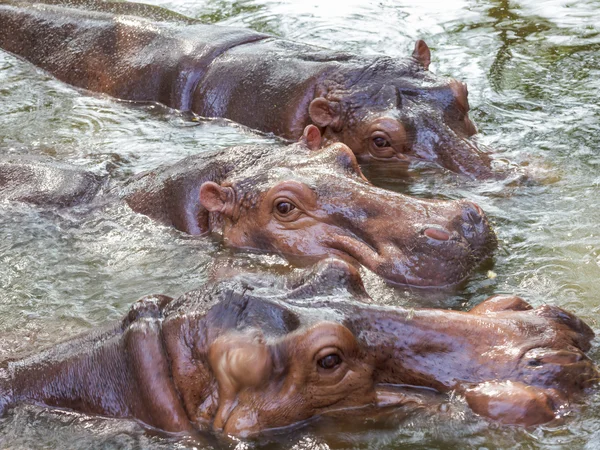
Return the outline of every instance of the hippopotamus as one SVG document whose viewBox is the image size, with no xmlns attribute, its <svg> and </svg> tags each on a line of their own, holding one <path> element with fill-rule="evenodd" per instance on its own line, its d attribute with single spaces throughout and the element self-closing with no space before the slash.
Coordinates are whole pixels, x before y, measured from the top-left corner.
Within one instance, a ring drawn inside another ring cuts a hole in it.
<svg viewBox="0 0 600 450">
<path fill-rule="evenodd" d="M 426 287 L 439 287 L 457 284 L 466 278 L 474 268 L 491 255 L 496 246 L 496 239 L 482 210 L 474 203 L 465 200 L 449 201 L 417 199 L 375 187 L 363 177 L 353 152 L 341 142 L 321 147 L 321 136 L 316 126 L 309 125 L 298 143 L 291 145 L 244 145 L 208 154 L 194 155 L 175 164 L 138 175 L 122 185 L 106 188 L 107 194 L 124 200 L 133 210 L 186 233 L 197 235 L 211 233 L 220 235 L 225 245 L 236 248 L 280 254 L 288 258 L 309 262 L 331 255 L 363 265 L 392 283 Z M 61 168 L 48 164 L 30 169 L 31 164 L 8 159 L 0 160 L 0 198 L 16 189 L 10 186 L 18 185 L 21 193 L 27 184 L 38 192 L 34 196 L 49 198 L 64 196 L 52 184 L 40 183 L 30 175 L 50 171 L 38 178 L 61 180 Z"/>
<path fill-rule="evenodd" d="M 70 207 L 90 202 L 97 195 L 105 181 L 102 177 L 68 164 L 58 162 L 52 159 L 29 155 L 0 155 L 0 199 L 12 201 L 24 202 L 46 207 Z"/>
<path fill-rule="evenodd" d="M 475 413 L 501 423 L 530 426 L 547 422 L 571 410 L 571 405 L 598 376 L 597 368 L 585 354 L 594 333 L 582 320 L 555 306 L 533 308 L 521 298 L 506 295 L 494 296 L 467 312 L 427 309 L 407 309 L 374 305 L 362 288 L 355 268 L 339 260 L 323 260 L 316 268 L 281 283 L 261 276 L 256 290 L 248 277 L 217 282 L 175 298 L 153 294 L 136 302 L 121 322 L 67 341 L 29 357 L 9 359 L 0 363 L 0 412 L 17 403 L 28 402 L 112 417 L 136 418 L 152 427 L 176 433 L 203 430 L 244 438 L 298 424 L 319 416 L 357 416 L 362 408 L 425 407 L 436 399 L 405 389 L 410 386 L 437 392 L 436 396 L 453 392 L 460 394 Z"/>
<path fill-rule="evenodd" d="M 482 150 L 473 137 L 477 130 L 469 116 L 468 90 L 463 82 L 436 75 L 429 71 L 431 52 L 425 41 L 418 40 L 410 57 L 365 56 L 298 43 L 250 30 L 204 24 L 150 5 L 79 0 L 62 6 L 47 3 L 67 3 L 57 0 L 36 4 L 14 0 L 0 0 L 0 48 L 27 60 L 73 86 L 131 101 L 156 102 L 206 117 L 220 117 L 292 140 L 297 140 L 309 123 L 319 127 L 327 143 L 343 142 L 353 150 L 360 163 L 376 167 L 405 169 L 409 163 L 427 162 L 475 179 L 496 177 L 490 156 Z"/>
</svg>

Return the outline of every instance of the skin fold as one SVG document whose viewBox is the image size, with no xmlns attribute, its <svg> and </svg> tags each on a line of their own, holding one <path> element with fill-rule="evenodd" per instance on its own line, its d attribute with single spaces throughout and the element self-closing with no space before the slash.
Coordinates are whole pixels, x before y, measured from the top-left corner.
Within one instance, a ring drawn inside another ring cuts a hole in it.
<svg viewBox="0 0 600 450">
<path fill-rule="evenodd" d="M 466 201 L 421 200 L 378 188 L 364 179 L 354 155 L 346 145 L 337 143 L 322 147 L 320 131 L 311 124 L 297 144 L 268 146 L 260 145 L 234 147 L 213 154 L 191 156 L 175 164 L 140 174 L 124 184 L 107 188 L 108 195 L 122 199 L 135 211 L 189 234 L 214 234 L 230 247 L 279 254 L 304 264 L 329 256 L 336 256 L 356 265 L 361 264 L 392 283 L 425 287 L 441 287 L 454 285 L 464 280 L 484 260 L 490 257 L 496 247 L 496 239 L 484 213 L 476 204 Z M 42 180 L 77 179 L 61 165 L 54 165 L 46 161 L 20 160 L 8 157 L 0 160 L 0 198 L 16 200 L 44 199 L 53 205 L 73 190 L 70 185 L 46 183 Z M 90 177 L 93 186 L 99 181 Z"/>
<path fill-rule="evenodd" d="M 515 296 L 494 296 L 468 312 L 427 309 L 410 309 L 376 306 L 363 289 L 356 269 L 341 260 L 327 259 L 311 269 L 287 277 L 241 274 L 210 284 L 175 299 L 164 296 L 148 296 L 136 302 L 122 322 L 73 339 L 29 357 L 11 359 L 0 363 L 0 412 L 23 401 L 108 416 L 136 418 L 149 425 L 176 433 L 207 429 L 238 437 L 251 437 L 269 430 L 294 425 L 318 416 L 355 417 L 364 409 L 426 407 L 432 396 L 421 396 L 405 386 L 425 388 L 442 393 L 455 392 L 463 396 L 474 412 L 504 424 L 534 425 L 550 421 L 573 407 L 573 403 L 597 378 L 597 368 L 585 354 L 594 332 L 574 315 L 554 306 L 534 308 Z"/>
<path fill-rule="evenodd" d="M 102 2 L 90 0 L 35 2 L 4 0 L 0 2 L 0 48 L 27 60 L 65 82 L 77 87 L 127 100 L 162 103 L 173 108 L 193 112 L 205 117 L 224 117 L 253 128 L 296 141 L 309 123 L 318 126 L 328 144 L 342 142 L 353 150 L 359 162 L 375 170 L 396 167 L 395 177 L 401 177 L 412 162 L 427 162 L 473 179 L 499 178 L 506 175 L 493 170 L 491 159 L 474 137 L 477 131 L 469 116 L 468 90 L 465 84 L 454 79 L 438 76 L 428 71 L 432 54 L 424 41 L 417 41 L 412 55 L 404 59 L 381 56 L 363 56 L 294 42 L 246 29 L 206 25 L 158 7 L 143 4 Z"/>
</svg>

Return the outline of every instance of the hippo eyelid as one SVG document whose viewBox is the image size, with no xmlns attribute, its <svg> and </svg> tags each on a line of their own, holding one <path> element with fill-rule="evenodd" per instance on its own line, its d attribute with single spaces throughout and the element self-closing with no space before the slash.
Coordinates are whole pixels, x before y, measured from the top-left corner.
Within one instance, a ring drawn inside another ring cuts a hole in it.
<svg viewBox="0 0 600 450">
<path fill-rule="evenodd" d="M 285 201 L 289 202 L 296 206 L 297 209 L 307 210 L 316 195 L 312 189 L 307 185 L 303 183 L 294 181 L 285 181 L 273 187 L 267 195 L 267 201 L 271 201 L 274 208 L 277 202 Z"/>
</svg>

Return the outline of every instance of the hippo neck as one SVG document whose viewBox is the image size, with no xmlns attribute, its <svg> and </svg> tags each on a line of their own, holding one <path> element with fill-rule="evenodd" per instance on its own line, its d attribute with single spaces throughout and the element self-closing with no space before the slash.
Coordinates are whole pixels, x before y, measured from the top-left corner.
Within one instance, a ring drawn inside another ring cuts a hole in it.
<svg viewBox="0 0 600 450">
<path fill-rule="evenodd" d="M 163 347 L 160 320 L 144 317 L 131 322 L 125 327 L 121 324 L 99 333 L 90 333 L 62 343 L 41 353 L 20 360 L 8 361 L 5 369 L 0 369 L 0 410 L 9 403 L 30 402 L 71 409 L 90 414 L 97 414 L 113 417 L 134 417 L 152 426 L 174 432 L 191 431 L 190 425 L 172 381 L 167 356 Z"/>
<path fill-rule="evenodd" d="M 179 230 L 194 235 L 203 234 L 212 230 L 208 212 L 199 202 L 199 193 L 201 185 L 208 181 L 219 183 L 224 179 L 233 166 L 221 157 L 222 153 L 218 153 L 214 155 L 195 155 L 187 158 L 171 166 L 166 166 L 141 174 L 123 186 L 119 188 L 119 196 L 134 210 L 166 225 L 170 225 Z"/>
<path fill-rule="evenodd" d="M 18 360 L 5 361 L 5 373 L 10 382 L 12 402 L 32 402 L 81 410 L 91 413 L 120 417 L 131 416 L 131 411 L 124 398 L 131 387 L 129 382 L 130 372 L 125 355 L 120 345 L 119 337 L 122 331 L 120 325 L 99 333 L 93 333 L 65 342 L 38 354 Z M 98 348 L 93 348 L 96 341 L 100 341 L 104 344 Z M 99 404 L 98 399 L 107 399 Z M 79 386 L 76 390 L 72 386 Z"/>
<path fill-rule="evenodd" d="M 219 400 L 218 395 L 218 384 L 210 368 L 206 358 L 208 347 L 207 327 L 204 319 L 198 319 L 203 315 L 202 310 L 207 307 L 203 295 L 199 292 L 202 305 L 197 309 L 190 311 L 187 302 L 191 295 L 194 299 L 196 292 L 191 292 L 183 296 L 174 306 L 175 311 L 167 315 L 163 324 L 164 348 L 171 366 L 171 376 L 172 382 L 177 390 L 182 407 L 194 428 L 199 429 L 210 428 L 214 419 Z"/>
</svg>

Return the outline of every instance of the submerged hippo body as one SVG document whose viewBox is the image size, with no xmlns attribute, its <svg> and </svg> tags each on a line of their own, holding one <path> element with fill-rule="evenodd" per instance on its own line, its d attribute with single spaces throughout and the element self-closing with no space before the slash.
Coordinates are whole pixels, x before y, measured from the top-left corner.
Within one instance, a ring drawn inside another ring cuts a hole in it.
<svg viewBox="0 0 600 450">
<path fill-rule="evenodd" d="M 255 145 L 234 147 L 209 155 L 194 155 L 175 164 L 139 175 L 123 185 L 112 187 L 108 192 L 126 201 L 133 210 L 190 234 L 216 233 L 230 247 L 274 253 L 293 258 L 308 257 L 310 261 L 330 255 L 361 264 L 393 283 L 428 287 L 452 285 L 462 281 L 483 260 L 490 256 L 496 245 L 496 238 L 479 206 L 467 201 L 421 200 L 375 187 L 365 180 L 351 150 L 341 142 L 320 149 L 321 138 L 317 127 L 307 126 L 302 141 L 293 145 Z M 22 193 L 29 182 L 13 167 L 19 163 L 0 160 L 0 174 L 8 174 L 0 185 L 0 198 L 18 188 Z M 55 179 L 60 179 L 62 167 L 46 166 L 38 172 L 56 172 Z M 11 180 L 11 172 L 20 175 Z M 36 186 L 35 178 L 28 184 Z"/>
<path fill-rule="evenodd" d="M 109 416 L 137 418 L 149 425 L 174 432 L 208 429 L 244 437 L 270 429 L 284 427 L 321 415 L 356 416 L 360 407 L 426 406 L 426 400 L 406 389 L 406 385 L 462 394 L 475 412 L 503 423 L 531 425 L 547 422 L 569 409 L 569 405 L 598 375 L 594 365 L 586 355 L 593 332 L 580 320 L 559 308 L 546 306 L 534 309 L 517 297 L 494 297 L 467 313 L 426 309 L 409 310 L 371 305 L 354 269 L 338 260 L 324 260 L 309 274 L 282 283 L 259 277 L 259 287 L 254 289 L 248 277 L 205 286 L 174 300 L 164 296 L 149 296 L 137 302 L 122 322 L 103 331 L 72 339 L 34 356 L 0 362 L 0 412 L 19 402 L 31 402 Z"/>
<path fill-rule="evenodd" d="M 102 178 L 67 164 L 62 164 L 50 159 L 21 155 L 0 155 L 0 199 L 4 200 L 25 202 L 41 206 L 68 207 L 88 202 L 96 196 L 103 184 Z"/>
<path fill-rule="evenodd" d="M 466 85 L 458 81 L 437 76 L 428 71 L 430 52 L 424 41 L 417 41 L 412 58 L 398 59 L 382 56 L 360 56 L 292 42 L 250 30 L 208 25 L 148 5 L 87 1 L 71 2 L 66 6 L 2 0 L 0 4 L 0 47 L 29 61 L 72 85 L 123 99 L 137 101 L 157 101 L 177 109 L 189 110 L 206 117 L 224 117 L 248 126 L 294 140 L 300 137 L 305 126 L 312 123 L 320 127 L 327 142 L 344 142 L 355 152 L 360 162 L 388 168 L 393 160 L 401 166 L 414 161 L 429 161 L 452 171 L 475 178 L 493 177 L 489 156 L 481 151 L 471 137 L 477 132 L 469 117 Z"/>
</svg>

